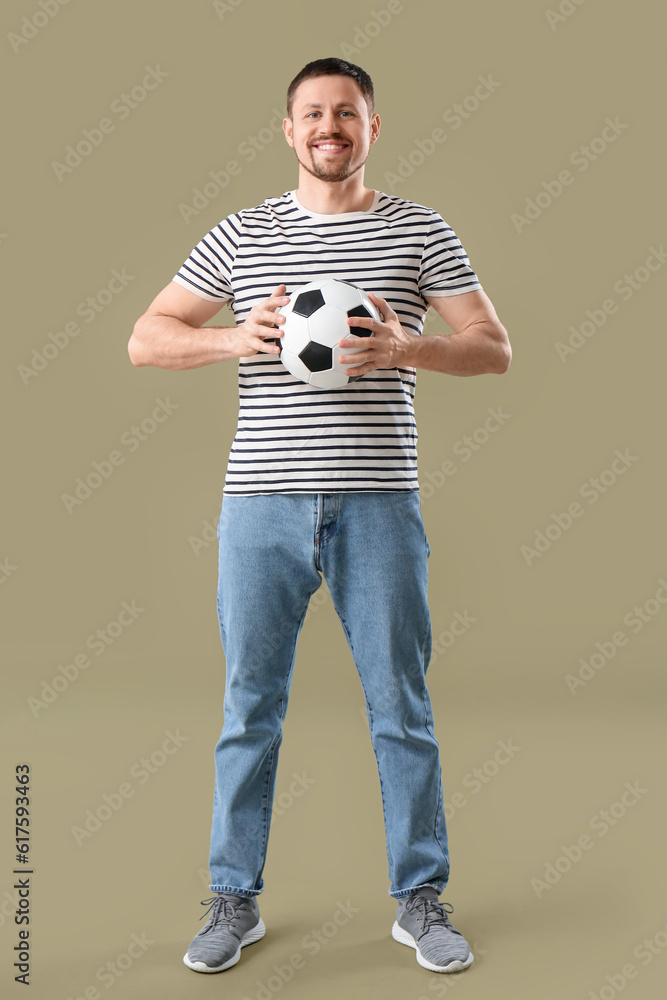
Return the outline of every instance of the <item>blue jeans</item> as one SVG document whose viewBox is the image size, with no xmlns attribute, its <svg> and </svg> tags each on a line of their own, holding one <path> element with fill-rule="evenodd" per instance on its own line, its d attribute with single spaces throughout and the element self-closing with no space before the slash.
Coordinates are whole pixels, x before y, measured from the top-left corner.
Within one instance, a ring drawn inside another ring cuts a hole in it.
<svg viewBox="0 0 667 1000">
<path fill-rule="evenodd" d="M 223 495 L 218 531 L 219 548 L 218 617 L 226 664 L 223 729 L 215 750 L 215 782 L 209 868 L 212 891 L 250 896 L 261 894 L 279 754 L 298 640 L 311 597 L 325 578 L 361 680 L 382 795 L 391 896 L 399 899 L 420 886 L 433 885 L 440 893 L 449 879 L 449 860 L 439 750 L 425 677 L 431 654 L 432 633 L 427 598 L 427 560 L 430 555 L 418 491 L 258 494 L 246 497 Z"/>
</svg>

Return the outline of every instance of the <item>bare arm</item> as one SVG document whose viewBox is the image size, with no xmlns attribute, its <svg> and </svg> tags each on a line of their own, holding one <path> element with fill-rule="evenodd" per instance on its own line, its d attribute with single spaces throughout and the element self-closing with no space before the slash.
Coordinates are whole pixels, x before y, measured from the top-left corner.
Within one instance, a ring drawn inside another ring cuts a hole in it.
<svg viewBox="0 0 667 1000">
<path fill-rule="evenodd" d="M 451 296 L 425 296 L 426 300 L 445 321 L 452 331 L 452 335 L 433 335 L 419 338 L 413 343 L 414 355 L 412 365 L 453 375 L 467 376 L 485 373 L 505 373 L 510 365 L 512 353 L 507 331 L 500 321 L 492 303 L 484 291 L 479 289 L 470 292 Z"/>
<path fill-rule="evenodd" d="M 453 375 L 468 376 L 486 373 L 503 373 L 508 370 L 512 355 L 507 331 L 500 321 L 490 300 L 481 289 L 451 296 L 425 296 L 426 301 L 435 309 L 454 332 L 450 335 L 435 334 L 426 336 L 418 336 L 404 330 L 397 314 L 388 302 L 373 292 L 369 293 L 384 318 L 383 322 L 363 317 L 349 317 L 347 323 L 352 328 L 350 334 L 338 342 L 341 347 L 353 347 L 359 350 L 353 355 L 339 355 L 341 365 L 355 365 L 344 372 L 349 375 L 359 375 L 381 368 L 408 367 L 421 368 Z M 372 331 L 373 336 L 356 337 L 353 332 L 355 327 L 364 327 Z"/>
<path fill-rule="evenodd" d="M 189 370 L 232 358 L 247 357 L 259 353 L 274 353 L 279 351 L 272 338 L 282 336 L 282 332 L 275 324 L 284 321 L 284 316 L 275 316 L 275 310 L 288 301 L 285 295 L 285 285 L 278 285 L 272 296 L 252 308 L 244 323 L 233 327 L 203 327 L 222 307 L 222 303 L 207 301 L 172 280 L 157 296 L 135 323 L 128 345 L 129 358 L 135 366 L 151 366 L 175 370 Z M 268 334 L 271 338 L 270 343 L 262 339 Z"/>
</svg>

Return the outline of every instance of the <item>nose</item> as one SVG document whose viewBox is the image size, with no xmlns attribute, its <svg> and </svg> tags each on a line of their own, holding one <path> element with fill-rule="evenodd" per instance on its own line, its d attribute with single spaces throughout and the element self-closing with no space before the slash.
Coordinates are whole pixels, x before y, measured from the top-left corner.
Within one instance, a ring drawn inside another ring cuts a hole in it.
<svg viewBox="0 0 667 1000">
<path fill-rule="evenodd" d="M 333 110 L 329 109 L 322 112 L 322 116 L 319 123 L 322 134 L 331 135 L 338 133 L 338 124 Z"/>
</svg>

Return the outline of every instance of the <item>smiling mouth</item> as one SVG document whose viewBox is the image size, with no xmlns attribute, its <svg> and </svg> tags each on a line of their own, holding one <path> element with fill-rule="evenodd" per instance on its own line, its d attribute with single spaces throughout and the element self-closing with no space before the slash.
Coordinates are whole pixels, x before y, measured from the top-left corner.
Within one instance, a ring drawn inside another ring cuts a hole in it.
<svg viewBox="0 0 667 1000">
<path fill-rule="evenodd" d="M 349 148 L 349 144 L 345 143 L 318 143 L 313 145 L 313 147 L 323 152 L 332 153 L 339 153 L 348 148 Z"/>
</svg>

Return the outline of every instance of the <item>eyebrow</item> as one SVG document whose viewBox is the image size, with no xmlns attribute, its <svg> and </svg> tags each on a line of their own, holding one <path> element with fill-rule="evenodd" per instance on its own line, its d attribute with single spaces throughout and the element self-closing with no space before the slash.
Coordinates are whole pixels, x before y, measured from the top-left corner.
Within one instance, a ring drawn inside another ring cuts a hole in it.
<svg viewBox="0 0 667 1000">
<path fill-rule="evenodd" d="M 339 102 L 335 107 L 338 108 L 345 106 L 346 107 L 355 107 L 354 103 L 350 101 Z M 323 105 L 316 103 L 309 103 L 305 105 L 304 104 L 304 108 L 322 108 Z"/>
</svg>

